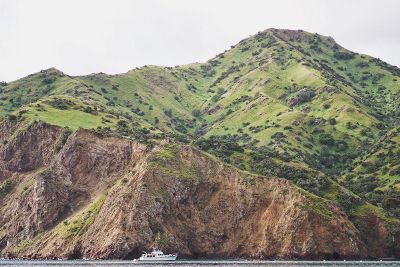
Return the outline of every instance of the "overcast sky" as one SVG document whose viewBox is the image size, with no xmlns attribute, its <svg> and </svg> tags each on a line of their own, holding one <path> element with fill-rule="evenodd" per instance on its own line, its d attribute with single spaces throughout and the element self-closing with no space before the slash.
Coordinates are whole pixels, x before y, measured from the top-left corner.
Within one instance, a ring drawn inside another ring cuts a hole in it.
<svg viewBox="0 0 400 267">
<path fill-rule="evenodd" d="M 148 64 L 171 66 L 188 63 L 205 61 L 247 37 L 267 28 L 301 29 L 331 36 L 343 46 L 353 51 L 378 57 L 394 65 L 400 66 L 400 0 L 277 0 L 273 1 L 259 0 L 245 0 L 241 1 L 227 0 L 105 0 L 0 0 L 0 80 L 11 81 L 46 68 L 55 67 L 70 75 L 80 75 L 96 72 L 119 73 Z"/>
</svg>

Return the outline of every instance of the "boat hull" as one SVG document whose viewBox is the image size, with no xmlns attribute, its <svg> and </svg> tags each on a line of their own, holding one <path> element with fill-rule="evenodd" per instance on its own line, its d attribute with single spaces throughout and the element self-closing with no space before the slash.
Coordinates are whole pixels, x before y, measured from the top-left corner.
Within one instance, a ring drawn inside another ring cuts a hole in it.
<svg viewBox="0 0 400 267">
<path fill-rule="evenodd" d="M 142 261 L 176 261 L 177 257 L 176 255 L 162 255 L 164 256 L 150 257 L 144 257 L 142 256 L 137 260 Z"/>
</svg>

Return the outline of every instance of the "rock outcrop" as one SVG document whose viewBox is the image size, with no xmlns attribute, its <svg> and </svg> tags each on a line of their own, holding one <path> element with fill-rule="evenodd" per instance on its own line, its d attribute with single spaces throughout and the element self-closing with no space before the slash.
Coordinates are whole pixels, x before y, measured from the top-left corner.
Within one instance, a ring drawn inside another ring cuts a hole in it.
<svg viewBox="0 0 400 267">
<path fill-rule="evenodd" d="M 140 143 L 115 137 L 105 137 L 87 130 L 80 130 L 68 136 L 62 128 L 40 123 L 28 125 L 3 124 L 0 128 L 0 181 L 2 185 L 0 197 L 0 252 L 3 257 L 48 258 L 133 258 L 156 243 L 167 251 L 177 251 L 182 257 L 255 258 L 306 258 L 311 259 L 383 257 L 388 252 L 384 249 L 375 252 L 360 234 L 359 230 L 340 208 L 295 186 L 289 181 L 275 177 L 262 177 L 240 171 L 219 161 L 189 145 L 165 144 L 150 150 Z M 386 227 L 376 218 L 380 234 L 384 239 Z M 375 246 L 382 246 L 377 238 Z"/>
</svg>

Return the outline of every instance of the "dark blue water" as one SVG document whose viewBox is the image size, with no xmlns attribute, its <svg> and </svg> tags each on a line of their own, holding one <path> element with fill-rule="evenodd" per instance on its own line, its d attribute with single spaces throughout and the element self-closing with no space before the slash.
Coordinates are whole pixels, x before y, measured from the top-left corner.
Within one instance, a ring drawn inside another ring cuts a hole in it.
<svg viewBox="0 0 400 267">
<path fill-rule="evenodd" d="M 53 261 L 46 261 L 0 260 L 0 266 L 77 266 L 112 266 L 110 267 L 119 266 L 131 266 L 136 267 L 143 266 L 147 267 L 158 266 L 169 266 L 192 267 L 199 266 L 203 267 L 208 266 L 222 267 L 229 266 L 244 267 L 253 266 L 276 267 L 303 267 L 307 266 L 316 267 L 396 267 L 400 267 L 400 262 L 390 261 L 345 261 L 328 261 L 324 262 L 320 261 L 185 261 L 185 260 L 173 262 L 158 262 L 154 263 L 150 262 L 142 263 L 144 262 L 123 261 L 93 260 Z"/>
</svg>

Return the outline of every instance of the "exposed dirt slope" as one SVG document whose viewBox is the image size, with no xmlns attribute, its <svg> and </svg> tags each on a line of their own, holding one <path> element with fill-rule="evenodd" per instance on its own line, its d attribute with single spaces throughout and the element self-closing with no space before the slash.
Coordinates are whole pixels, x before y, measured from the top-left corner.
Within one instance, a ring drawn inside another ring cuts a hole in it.
<svg viewBox="0 0 400 267">
<path fill-rule="evenodd" d="M 380 234 L 372 247 L 364 242 L 355 226 L 339 208 L 328 202 L 294 186 L 289 181 L 273 177 L 261 177 L 239 171 L 216 160 L 193 147 L 174 144 L 165 144 L 148 151 L 144 145 L 125 139 L 101 136 L 86 130 L 80 130 L 68 137 L 62 128 L 36 123 L 29 126 L 2 125 L 0 130 L 3 143 L 0 153 L 0 180 L 2 187 L 0 198 L 0 249 L 3 257 L 51 258 L 133 258 L 156 243 L 167 251 L 178 251 L 181 256 L 277 258 L 336 258 L 383 257 L 388 253 L 384 248 L 379 251 L 374 248 L 382 246 L 381 240 L 386 239 L 385 224 L 380 224 Z"/>
</svg>

